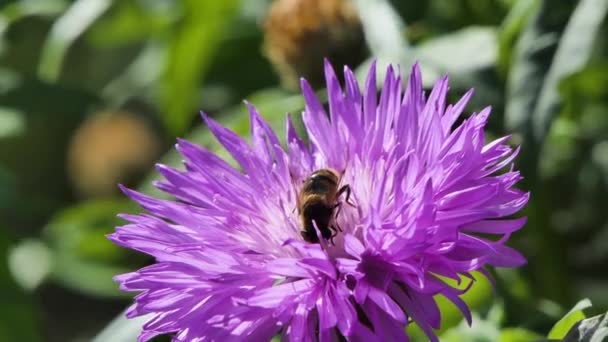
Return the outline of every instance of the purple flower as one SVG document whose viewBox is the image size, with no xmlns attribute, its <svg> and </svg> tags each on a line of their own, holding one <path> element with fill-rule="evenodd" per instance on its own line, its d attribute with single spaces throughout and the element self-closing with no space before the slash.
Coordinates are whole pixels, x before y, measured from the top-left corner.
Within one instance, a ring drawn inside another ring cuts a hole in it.
<svg viewBox="0 0 608 342">
<path fill-rule="evenodd" d="M 491 109 L 487 108 L 455 125 L 473 91 L 466 93 L 456 104 L 445 107 L 448 77 L 439 80 L 427 98 L 422 90 L 420 70 L 415 64 L 403 94 L 400 76 L 389 66 L 381 95 L 377 97 L 375 64 L 371 68 L 362 93 L 351 70 L 345 68 L 345 87 L 343 91 L 330 64 L 326 62 L 329 116 L 304 79 L 301 87 L 307 104 L 303 116 L 310 143 L 308 147 L 296 133 L 290 119 L 287 123 L 287 151 L 281 148 L 279 139 L 250 104 L 251 144 L 204 115 L 208 127 L 243 169 L 239 171 L 209 151 L 180 139 L 176 147 L 185 159 L 185 172 L 161 165 L 157 168 L 165 179 L 156 185 L 177 200 L 160 200 L 124 188 L 125 193 L 151 214 L 121 216 L 131 223 L 117 228 L 109 238 L 117 244 L 154 256 L 156 264 L 116 277 L 123 290 L 140 292 L 127 317 L 151 314 L 139 339 L 145 341 L 158 334 L 174 333 L 175 341 L 264 341 L 278 334 L 291 341 L 338 341 L 341 335 L 352 341 L 407 341 L 404 326 L 415 321 L 433 341 L 437 340 L 433 330 L 439 328 L 440 313 L 434 297 L 441 294 L 455 304 L 470 322 L 470 311 L 460 297 L 465 290 L 458 290 L 443 282 L 447 279 L 459 280 L 487 267 L 518 267 L 526 262 L 519 253 L 504 245 L 510 235 L 524 225 L 525 219 L 506 218 L 526 205 L 529 194 L 512 187 L 522 178 L 511 166 L 518 151 L 506 145 L 507 136 L 485 144 L 484 129 Z M 336 200 L 343 204 L 331 220 L 343 230 L 330 240 L 321 238 L 319 243 L 308 243 L 302 238 L 297 199 L 303 183 L 314 171 L 327 168 L 340 171 L 340 185 L 350 185 L 352 206 L 344 204 L 344 195 Z M 479 235 L 495 234 L 498 239 L 487 239 Z"/>
</svg>

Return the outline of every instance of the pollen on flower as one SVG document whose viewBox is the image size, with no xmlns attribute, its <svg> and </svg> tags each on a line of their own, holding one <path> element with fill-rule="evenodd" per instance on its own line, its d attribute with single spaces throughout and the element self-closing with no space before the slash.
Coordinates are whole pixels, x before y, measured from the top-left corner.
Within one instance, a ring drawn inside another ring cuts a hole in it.
<svg viewBox="0 0 608 342">
<path fill-rule="evenodd" d="M 157 263 L 115 278 L 123 290 L 140 292 L 130 310 L 129 317 L 151 315 L 139 339 L 146 340 L 159 334 L 175 334 L 181 340 L 268 340 L 279 334 L 289 341 L 312 340 L 408 340 L 404 327 L 414 321 L 434 342 L 442 315 L 434 297 L 440 294 L 455 304 L 470 323 L 471 314 L 461 295 L 469 289 L 454 288 L 447 280 L 474 279 L 472 272 L 486 273 L 487 267 L 518 267 L 526 262 L 522 255 L 505 244 L 511 234 L 523 227 L 526 218 L 510 218 L 526 204 L 529 194 L 514 187 L 522 177 L 511 165 L 519 150 L 506 145 L 507 137 L 485 142 L 484 131 L 490 112 L 489 107 L 458 122 L 472 93 L 468 93 L 453 105 L 446 106 L 448 79 L 443 77 L 426 97 L 417 64 L 413 66 L 403 91 L 401 77 L 389 66 L 381 93 L 377 97 L 375 64 L 371 66 L 365 85 L 360 87 L 351 70 L 345 67 L 343 87 L 329 63 L 324 64 L 330 111 L 326 111 L 306 81 L 301 82 L 306 105 L 302 116 L 310 144 L 305 144 L 288 119 L 285 151 L 278 136 L 250 104 L 251 144 L 204 115 L 206 125 L 239 165 L 242 172 L 204 148 L 180 139 L 177 146 L 185 161 L 185 171 L 159 166 L 164 179 L 157 186 L 176 200 L 157 199 L 125 188 L 125 193 L 151 214 L 123 216 L 128 222 L 109 237 L 114 243 L 152 255 Z"/>
</svg>

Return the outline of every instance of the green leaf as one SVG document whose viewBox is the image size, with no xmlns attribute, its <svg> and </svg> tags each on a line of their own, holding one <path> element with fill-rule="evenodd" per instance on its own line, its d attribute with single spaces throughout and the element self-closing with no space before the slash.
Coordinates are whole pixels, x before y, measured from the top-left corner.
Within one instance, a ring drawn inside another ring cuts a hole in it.
<svg viewBox="0 0 608 342">
<path fill-rule="evenodd" d="M 511 9 L 505 18 L 499 30 L 499 35 L 498 60 L 497 62 L 498 68 L 503 75 L 506 75 L 510 67 L 513 53 L 513 49 L 517 38 L 532 14 L 534 14 L 540 3 L 540 0 L 521 0 L 519 1 L 515 1 Z"/>
<path fill-rule="evenodd" d="M 164 113 L 163 118 L 167 129 L 173 135 L 182 135 L 197 112 L 197 102 L 200 80 L 209 67 L 224 34 L 231 21 L 237 13 L 239 0 L 213 1 L 184 0 L 183 3 L 185 16 L 174 35 L 170 37 L 168 55 L 164 78 L 162 82 L 161 106 Z"/>
<path fill-rule="evenodd" d="M 131 319 L 127 319 L 124 311 L 115 318 L 98 334 L 92 339 L 92 342 L 105 342 L 109 341 L 116 342 L 129 342 L 136 341 L 138 336 L 142 330 L 142 326 L 149 317 L 148 316 L 144 316 Z"/>
<path fill-rule="evenodd" d="M 19 1 L 6 5 L 0 9 L 0 23 L 4 19 L 9 24 L 28 16 L 55 16 L 61 13 L 67 6 L 66 0 L 46 0 L 42 1 Z"/>
<path fill-rule="evenodd" d="M 565 315 L 556 323 L 550 331 L 547 337 L 550 339 L 563 339 L 573 326 L 578 322 L 582 320 L 586 317 L 583 310 L 588 308 L 592 306 L 591 301 L 587 298 L 580 301 Z"/>
<path fill-rule="evenodd" d="M 7 208 L 15 199 L 17 195 L 17 191 L 16 182 L 17 180 L 15 175 L 7 169 L 0 163 L 0 208 Z"/>
<path fill-rule="evenodd" d="M 558 87 L 559 93 L 563 101 L 562 111 L 559 115 L 564 115 L 571 119 L 577 119 L 581 117 L 581 112 L 584 107 L 595 102 L 604 102 L 608 97 L 608 62 L 604 62 L 586 66 L 585 68 L 566 77 L 561 80 Z"/>
<path fill-rule="evenodd" d="M 10 247 L 12 239 L 7 234 L 7 227 L 0 225 L 0 291 L 2 291 L 2 304 L 0 307 L 0 341 L 29 341 L 36 342 L 42 340 L 37 321 L 37 314 L 38 312 L 34 298 L 26 293 L 18 284 L 15 284 L 9 264 L 5 258 Z"/>
<path fill-rule="evenodd" d="M 423 83 L 424 87 L 431 87 L 441 77 L 447 74 L 451 77 L 451 86 L 464 89 L 476 88 L 478 97 L 496 104 L 501 100 L 501 95 L 494 85 L 487 81 L 484 72 L 493 68 L 497 57 L 497 35 L 494 27 L 472 26 L 428 40 L 410 49 L 406 57 L 391 63 L 398 63 L 409 70 L 410 65 L 416 60 L 419 64 L 422 71 Z M 358 67 L 356 71 L 357 78 L 361 83 L 365 80 L 372 58 Z M 379 87 L 383 84 L 385 70 L 388 62 L 379 59 L 377 70 L 378 74 L 377 81 Z M 451 58 L 445 58 L 448 54 Z"/>
<path fill-rule="evenodd" d="M 67 255 L 73 255 L 74 258 L 89 261 L 103 263 L 115 263 L 125 259 L 127 251 L 115 245 L 104 236 L 114 231 L 114 227 L 126 222 L 116 216 L 120 213 L 134 213 L 139 211 L 138 206 L 132 201 L 126 198 L 119 199 L 102 199 L 83 202 L 59 212 L 49 222 L 45 229 L 45 233 L 53 249 Z"/>
<path fill-rule="evenodd" d="M 136 95 L 146 94 L 161 77 L 161 72 L 158 67 L 163 59 L 165 51 L 157 42 L 152 41 L 148 41 L 131 63 L 124 69 L 122 73 L 105 85 L 102 91 L 102 95 L 108 103 L 118 106 L 125 103 L 128 99 Z"/>
<path fill-rule="evenodd" d="M 131 294 L 120 291 L 117 284 L 112 280 L 114 276 L 132 271 L 129 268 L 114 266 L 97 262 L 86 261 L 79 258 L 75 255 L 59 251 L 53 255 L 53 267 L 50 274 L 50 279 L 57 283 L 73 290 L 93 297 L 116 298 L 131 298 Z"/>
<path fill-rule="evenodd" d="M 564 77 L 583 68 L 591 56 L 594 44 L 601 30 L 601 25 L 608 11 L 608 0 L 581 0 L 573 13 L 561 38 L 550 68 L 542 86 L 532 119 L 535 140 L 539 142 L 543 140 L 548 131 L 553 119 L 559 110 L 560 100 L 557 87 L 560 80 Z"/>
<path fill-rule="evenodd" d="M 506 328 L 501 330 L 497 342 L 528 342 L 539 341 L 542 337 L 542 336 L 532 331 L 522 328 Z"/>
<path fill-rule="evenodd" d="M 75 40 L 93 24 L 111 5 L 111 0 L 78 0 L 74 2 L 54 24 L 47 38 L 43 48 L 38 69 L 38 74 L 41 79 L 52 82 L 56 80 L 59 76 L 68 50 Z"/>
<path fill-rule="evenodd" d="M 421 63 L 429 63 L 438 68 L 441 73 L 456 73 L 482 69 L 490 67 L 495 64 L 497 56 L 497 36 L 495 27 L 471 26 L 466 28 L 439 36 L 437 38 L 428 40 L 418 46 L 416 55 L 421 61 Z"/>
<path fill-rule="evenodd" d="M 32 290 L 36 288 L 41 284 L 51 271 L 52 263 L 51 252 L 47 245 L 38 240 L 28 239 L 30 240 L 24 240 L 10 250 L 8 256 L 8 264 L 14 279 L 21 287 L 27 290 Z"/>
<path fill-rule="evenodd" d="M 477 96 L 487 101 L 498 96 L 492 93 L 493 84 L 484 83 L 480 72 L 492 68 L 496 62 L 497 42 L 496 30 L 494 27 L 472 26 L 463 29 L 442 35 L 426 41 L 415 48 L 415 55 L 420 64 L 422 71 L 422 82 L 425 87 L 431 87 L 443 75 L 449 74 L 452 86 L 457 86 L 467 89 L 475 87 L 478 92 Z"/>
<path fill-rule="evenodd" d="M 502 304 L 496 303 L 490 307 L 490 308 L 485 318 L 476 312 L 472 312 L 472 320 L 473 324 L 470 327 L 467 322 L 463 320 L 457 325 L 446 330 L 439 336 L 441 341 L 446 342 L 475 341 L 498 341 L 500 334 L 500 326 L 504 313 Z"/>
<path fill-rule="evenodd" d="M 85 202 L 65 210 L 53 217 L 47 226 L 45 231 L 53 259 L 50 279 L 64 286 L 92 296 L 103 297 L 130 297 L 129 294 L 119 291 L 117 285 L 112 281 L 112 277 L 131 270 L 144 264 L 145 256 L 116 246 L 104 236 L 112 232 L 115 226 L 126 223 L 115 216 L 119 213 L 133 213 L 139 211 L 135 203 L 127 199 L 109 199 Z"/>
<path fill-rule="evenodd" d="M 19 135 L 23 132 L 25 128 L 25 124 L 24 113 L 20 111 L 13 108 L 1 107 L 0 105 L 0 139 L 13 136 Z"/>
<path fill-rule="evenodd" d="M 604 315 L 599 315 L 586 319 L 580 321 L 575 324 L 562 341 L 565 342 L 577 342 L 581 341 L 598 342 L 605 342 L 608 338 L 608 314 L 602 314 Z"/>
<path fill-rule="evenodd" d="M 570 14 L 570 2 L 557 4 L 547 0 L 541 0 L 540 5 L 529 19 L 515 46 L 514 59 L 508 76 L 507 91 L 507 101 L 505 111 L 505 123 L 507 130 L 519 132 L 525 140 L 531 139 L 532 133 L 531 125 L 533 112 L 537 102 L 537 98 L 543 83 L 544 78 L 549 68 L 547 61 L 552 59 L 560 36 L 560 28 L 565 25 Z M 528 151 L 535 146 L 530 145 L 524 152 Z"/>
<path fill-rule="evenodd" d="M 362 23 L 366 40 L 373 56 L 383 63 L 397 63 L 406 59 L 410 54 L 410 46 L 405 37 L 405 24 L 388 0 L 356 0 L 355 3 L 357 7 Z"/>
<path fill-rule="evenodd" d="M 0 93 L 4 93 L 19 86 L 22 80 L 19 74 L 16 70 L 10 69 L 8 68 L 0 67 Z M 0 56 L 2 56 L 2 32 L 0 27 Z"/>
<path fill-rule="evenodd" d="M 407 66 L 411 65 L 414 61 L 414 51 L 405 37 L 406 25 L 390 2 L 386 0 L 357 0 L 355 3 L 362 22 L 365 38 L 371 53 L 371 57 L 359 65 L 355 71 L 355 75 L 361 84 L 364 84 L 368 71 L 372 61 L 377 61 L 377 85 L 381 87 L 385 77 L 385 72 L 389 64 Z"/>
<path fill-rule="evenodd" d="M 143 40 L 155 36 L 159 36 L 163 34 L 169 29 L 169 25 L 173 23 L 178 15 L 177 7 L 177 2 L 166 2 L 166 5 L 156 5 L 153 3 L 143 3 L 135 1 L 113 1 L 113 5 L 100 20 L 94 23 L 86 35 L 87 41 L 98 47 L 113 47 Z"/>
<path fill-rule="evenodd" d="M 21 132 L 0 139 L 0 158 L 5 174 L 10 174 L 15 180 L 12 201 L 4 201 L 0 199 L 0 216 L 10 229 L 25 230 L 42 226 L 47 218 L 56 210 L 66 204 L 73 195 L 70 193 L 66 169 L 67 148 L 73 132 L 78 126 L 92 104 L 98 100 L 89 93 L 60 86 L 54 86 L 34 80 L 24 79 L 20 85 L 4 93 L 0 93 L 0 103 L 4 107 L 23 114 L 19 120 L 23 120 Z"/>
<path fill-rule="evenodd" d="M 538 100 L 538 95 L 543 85 L 543 80 L 549 69 L 547 62 L 552 59 L 563 27 L 567 24 L 573 5 L 573 1 L 558 2 L 543 0 L 526 25 L 515 46 L 514 59 L 507 79 L 507 96 L 505 108 L 505 127 L 507 131 L 515 133 L 513 143 L 525 145 L 517 160 L 524 178 L 524 186 L 536 194 L 527 206 L 528 225 L 536 227 L 530 235 L 539 251 L 539 257 L 531 261 L 529 266 L 533 268 L 533 280 L 544 295 L 553 300 L 562 300 L 568 296 L 570 282 L 564 279 L 567 273 L 562 269 L 564 262 L 563 249 L 557 236 L 552 232 L 548 218 L 550 214 L 547 206 L 550 200 L 542 198 L 544 192 L 538 189 L 538 159 L 541 143 L 534 140 L 532 125 L 533 112 Z"/>
</svg>

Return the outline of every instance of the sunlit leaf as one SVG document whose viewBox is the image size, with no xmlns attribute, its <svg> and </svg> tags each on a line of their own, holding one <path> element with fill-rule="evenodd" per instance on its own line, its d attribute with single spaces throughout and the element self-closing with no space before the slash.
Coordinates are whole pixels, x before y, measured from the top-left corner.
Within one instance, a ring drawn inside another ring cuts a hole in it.
<svg viewBox="0 0 608 342">
<path fill-rule="evenodd" d="M 169 25 L 174 22 L 178 15 L 177 6 L 177 2 L 149 2 L 143 3 L 135 1 L 114 1 L 113 5 L 101 19 L 94 23 L 91 28 L 87 33 L 87 41 L 90 41 L 93 45 L 101 47 L 112 47 L 143 39 L 161 35 L 169 29 Z M 163 6 L 159 4 L 166 4 Z"/>
<path fill-rule="evenodd" d="M 581 159 L 590 152 L 589 144 L 600 144 L 605 138 L 608 131 L 608 117 L 605 113 L 608 109 L 608 64 L 600 63 L 587 66 L 582 70 L 562 79 L 559 85 L 559 92 L 562 102 L 560 113 L 553 123 L 545 142 L 539 169 L 542 177 L 546 179 L 552 179 L 559 175 L 569 178 L 574 174 L 578 173 L 584 163 Z M 601 154 L 591 152 L 600 168 L 603 164 Z M 576 257 L 577 262 L 583 261 L 580 257 Z M 581 181 L 588 180 L 590 177 L 584 177 Z M 601 145 L 597 151 L 601 151 Z M 594 224 L 596 227 L 600 222 Z M 603 188 L 600 184 L 599 188 Z"/>
<path fill-rule="evenodd" d="M 164 114 L 163 118 L 169 132 L 175 135 L 182 135 L 197 112 L 197 94 L 199 90 L 199 82 L 209 67 L 220 41 L 232 19 L 237 14 L 239 0 L 213 1 L 184 0 L 184 17 L 176 31 L 170 38 L 165 76 L 162 80 L 161 88 L 162 92 L 161 101 Z"/>
<path fill-rule="evenodd" d="M 107 84 L 105 86 L 102 91 L 102 96 L 110 103 L 118 105 L 124 103 L 135 94 L 146 94 L 151 92 L 150 90 L 154 84 L 158 81 L 161 76 L 161 72 L 158 68 L 162 63 L 164 52 L 165 52 L 162 46 L 156 42 L 150 41 L 141 50 L 131 63 L 127 66 L 123 72 Z"/>
<path fill-rule="evenodd" d="M 580 301 L 567 313 L 556 323 L 550 331 L 548 335 L 549 339 L 563 339 L 573 326 L 578 322 L 582 320 L 586 317 L 583 310 L 588 308 L 592 306 L 590 299 L 584 299 Z"/>
<path fill-rule="evenodd" d="M 532 331 L 522 328 L 507 328 L 501 330 L 498 337 L 498 342 L 530 342 L 539 341 L 542 337 L 542 336 Z"/>
<path fill-rule="evenodd" d="M 431 39 L 419 45 L 416 50 L 416 54 L 422 64 L 428 63 L 436 67 L 440 73 L 458 73 L 487 68 L 493 66 L 496 61 L 497 55 L 497 36 L 495 28 L 491 27 L 472 26 L 461 30 L 439 36 L 435 39 Z"/>
<path fill-rule="evenodd" d="M 13 277 L 20 286 L 27 290 L 32 290 L 39 286 L 51 271 L 52 263 L 52 258 L 50 249 L 42 241 L 36 240 L 24 240 L 17 245 L 10 249 L 8 256 L 8 263 Z"/>
<path fill-rule="evenodd" d="M 540 4 L 540 0 L 521 0 L 519 1 L 515 1 L 511 9 L 508 14 L 504 19 L 499 31 L 498 59 L 497 64 L 498 68 L 503 75 L 506 75 L 509 69 L 513 55 L 513 49 L 517 38 L 520 33 L 529 19 L 531 15 L 533 15 Z"/>
<path fill-rule="evenodd" d="M 536 141 L 541 141 L 547 133 L 554 117 L 559 109 L 560 101 L 559 95 L 557 90 L 558 82 L 564 77 L 583 68 L 590 58 L 594 44 L 600 32 L 601 25 L 608 11 L 608 1 L 602 0 L 581 0 L 573 13 L 561 38 L 550 68 L 543 83 L 533 115 L 533 128 Z"/>
<path fill-rule="evenodd" d="M 470 327 L 465 320 L 461 321 L 458 325 L 451 327 L 443 332 L 439 337 L 440 341 L 445 342 L 476 341 L 498 341 L 500 334 L 500 327 L 504 313 L 502 305 L 498 303 L 491 307 L 486 315 L 481 315 L 477 312 L 472 312 L 472 319 L 473 323 Z"/>
<path fill-rule="evenodd" d="M 405 24 L 399 15 L 394 9 L 389 0 L 355 0 L 362 23 L 366 40 L 374 58 L 377 58 L 380 62 L 397 63 L 404 60 L 410 53 L 409 49 L 410 47 L 405 37 Z"/>
<path fill-rule="evenodd" d="M 145 316 L 129 319 L 125 318 L 125 312 L 123 312 L 115 318 L 97 335 L 92 340 L 92 342 L 105 342 L 109 341 L 116 342 L 131 342 L 136 340 L 142 329 L 142 326 L 149 317 Z"/>
<path fill-rule="evenodd" d="M 0 67 L 0 93 L 6 92 L 19 86 L 22 80 L 22 79 L 17 71 L 11 69 Z M 2 54 L 2 40 L 0 36 L 0 57 Z M 0 35 L 2 35 L 1 28 L 0 30 Z"/>
<path fill-rule="evenodd" d="M 608 105 L 608 63 L 598 63 L 589 66 L 564 78 L 560 81 L 558 86 L 559 94 L 563 101 L 561 115 L 565 115 L 571 118 L 578 118 L 581 114 L 581 109 L 594 102 L 601 102 L 606 101 Z"/>
<path fill-rule="evenodd" d="M 415 58 L 411 47 L 405 36 L 406 24 L 393 7 L 390 1 L 384 0 L 358 0 L 355 2 L 362 22 L 365 38 L 371 53 L 371 57 L 359 65 L 355 72 L 357 78 L 361 84 L 364 84 L 370 65 L 374 60 L 377 64 L 377 80 L 378 86 L 381 86 L 384 79 L 386 69 L 389 64 L 395 65 L 400 64 L 405 66 L 413 63 Z"/>
<path fill-rule="evenodd" d="M 0 139 L 21 134 L 25 128 L 25 124 L 24 113 L 20 112 L 20 111 L 13 108 L 0 107 Z"/>
<path fill-rule="evenodd" d="M 17 1 L 0 8 L 0 23 L 2 19 L 6 20 L 8 24 L 27 16 L 54 16 L 60 14 L 67 6 L 67 0 L 44 0 L 40 1 Z"/>
<path fill-rule="evenodd" d="M 501 97 L 497 94 L 492 94 L 494 85 L 484 82 L 480 72 L 493 68 L 497 57 L 497 36 L 495 28 L 491 27 L 472 26 L 461 30 L 439 36 L 428 40 L 416 47 L 415 52 L 416 58 L 421 66 L 424 87 L 431 87 L 441 76 L 450 75 L 451 86 L 461 87 L 465 89 L 476 88 L 477 93 L 473 100 L 477 98 L 483 99 L 484 103 L 491 103 L 496 106 Z"/>
<path fill-rule="evenodd" d="M 543 199 L 544 193 L 539 189 L 538 176 L 538 159 L 541 143 L 534 140 L 532 118 L 544 80 L 549 68 L 548 61 L 552 60 L 562 31 L 570 16 L 575 1 L 558 2 L 542 0 L 540 6 L 527 22 L 516 44 L 511 67 L 508 75 L 506 104 L 504 117 L 505 129 L 515 134 L 512 143 L 525 145 L 518 157 L 518 163 L 524 178 L 524 186 L 535 194 L 527 205 L 528 225 L 536 228 L 528 234 L 534 241 L 537 257 L 530 261 L 530 266 L 534 269 L 532 276 L 538 290 L 548 298 L 555 300 L 564 300 L 568 295 L 570 284 L 563 269 L 564 262 L 563 249 L 557 236 L 551 229 L 549 209 L 550 199 Z"/>
<path fill-rule="evenodd" d="M 413 63 L 418 62 L 422 71 L 422 81 L 424 87 L 432 87 L 437 80 L 446 74 L 450 76 L 451 86 L 460 89 L 476 88 L 476 94 L 472 102 L 483 99 L 484 104 L 491 103 L 496 107 L 501 100 L 502 90 L 483 73 L 494 67 L 496 61 L 497 37 L 495 28 L 489 27 L 473 26 L 452 33 L 448 33 L 428 40 L 408 50 L 408 54 L 400 60 L 387 62 L 378 58 L 377 75 L 377 82 L 380 87 L 385 79 L 385 70 L 389 63 L 400 66 L 405 76 Z M 364 83 L 371 61 L 377 59 L 373 57 L 357 68 L 356 73 L 358 81 Z"/>
<path fill-rule="evenodd" d="M 531 130 L 532 114 L 537 101 L 538 94 L 542 86 L 544 77 L 549 67 L 546 61 L 551 60 L 559 39 L 559 27 L 567 21 L 570 11 L 562 8 L 567 5 L 556 6 L 547 0 L 541 0 L 541 3 L 526 24 L 515 46 L 514 56 L 508 77 L 507 92 L 507 101 L 505 111 L 505 123 L 508 130 L 514 132 L 518 132 L 526 139 L 531 138 L 532 134 Z M 531 145 L 524 152 L 535 146 Z"/>
<path fill-rule="evenodd" d="M 54 81 L 59 77 L 68 49 L 79 36 L 108 9 L 111 4 L 111 0 L 76 0 L 69 8 L 54 24 L 48 36 L 43 49 L 38 69 L 38 74 L 41 79 L 48 81 Z"/>
<path fill-rule="evenodd" d="M 596 342 L 605 342 L 608 338 L 608 314 L 603 314 L 579 321 L 575 324 L 562 341 L 565 342 L 579 342 L 583 341 Z"/>
</svg>

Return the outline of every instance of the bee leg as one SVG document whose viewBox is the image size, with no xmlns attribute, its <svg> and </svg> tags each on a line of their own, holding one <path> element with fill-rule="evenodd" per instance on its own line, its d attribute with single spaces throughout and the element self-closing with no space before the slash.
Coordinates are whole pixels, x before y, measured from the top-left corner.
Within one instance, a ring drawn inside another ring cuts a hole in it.
<svg viewBox="0 0 608 342">
<path fill-rule="evenodd" d="M 351 206 L 355 206 L 350 200 L 351 193 L 351 189 L 349 185 L 348 184 L 343 186 L 338 190 L 337 197 L 339 197 L 343 194 L 345 193 L 345 202 Z"/>
<path fill-rule="evenodd" d="M 337 218 L 342 208 L 341 203 L 337 203 L 334 207 L 335 208 L 337 208 L 337 210 L 334 217 Z M 331 227 L 336 231 L 342 232 L 343 231 L 336 221 L 335 220 L 333 224 Z"/>
<path fill-rule="evenodd" d="M 336 203 L 333 207 L 333 209 L 336 209 L 337 207 L 337 210 L 334 216 L 337 217 L 338 217 L 338 216 L 341 211 L 341 203 L 340 202 Z"/>
<path fill-rule="evenodd" d="M 337 233 L 337 232 L 341 232 L 343 231 L 341 227 L 336 223 L 334 223 L 331 227 L 333 231 Z"/>
</svg>

